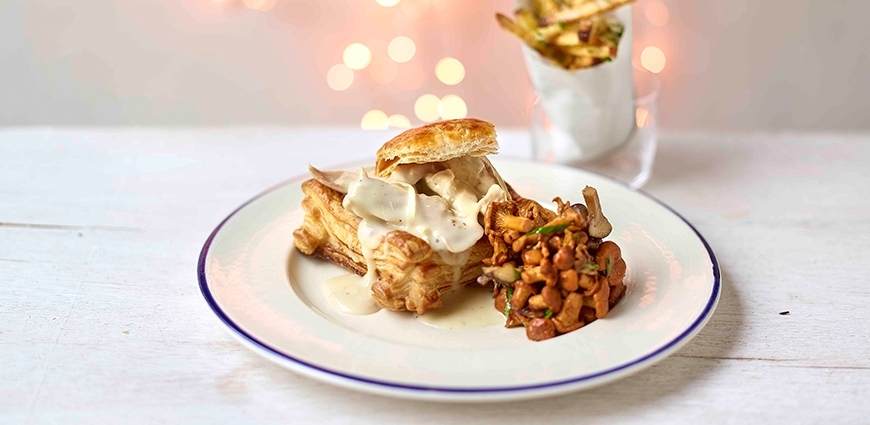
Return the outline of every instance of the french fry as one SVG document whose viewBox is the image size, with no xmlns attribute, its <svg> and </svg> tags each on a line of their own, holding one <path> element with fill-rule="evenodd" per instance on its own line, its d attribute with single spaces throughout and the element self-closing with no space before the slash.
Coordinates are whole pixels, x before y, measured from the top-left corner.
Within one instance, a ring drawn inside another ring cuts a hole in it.
<svg viewBox="0 0 870 425">
<path fill-rule="evenodd" d="M 578 32 L 565 32 L 560 34 L 552 40 L 552 43 L 558 46 L 571 46 L 580 45 L 581 43 Z"/>
<path fill-rule="evenodd" d="M 580 25 L 577 31 L 579 39 L 584 43 L 589 43 L 591 37 L 593 26 L 593 19 L 588 19 L 590 20 L 585 20 L 579 21 Z"/>
<path fill-rule="evenodd" d="M 566 69 L 572 70 L 588 68 L 596 65 L 595 58 L 588 56 L 573 56 L 573 61 L 567 65 Z"/>
<path fill-rule="evenodd" d="M 551 13 L 540 15 L 543 19 L 544 24 L 548 24 L 560 22 L 567 22 L 577 20 L 584 19 L 610 11 L 629 3 L 634 0 L 591 0 L 578 4 L 571 8 L 561 10 Z"/>
<path fill-rule="evenodd" d="M 538 17 L 543 16 L 542 11 L 543 13 L 542 0 L 527 0 L 528 8 L 532 13 L 534 16 Z"/>
<path fill-rule="evenodd" d="M 557 66 L 570 70 L 586 68 L 610 61 L 616 56 L 618 46 L 624 27 L 617 21 L 601 14 L 633 0 L 526 0 L 527 8 L 520 8 L 515 11 L 515 21 L 502 14 L 496 14 L 497 21 L 503 29 L 516 36 L 545 59 Z M 554 19 L 561 16 L 567 19 Z"/>
<path fill-rule="evenodd" d="M 546 43 L 533 32 L 525 29 L 509 18 L 501 14 L 496 15 L 499 24 L 503 29 L 513 34 L 522 40 L 531 48 L 537 51 L 543 57 L 548 59 L 556 65 L 563 66 L 563 62 L 552 58 L 557 54 L 552 49 L 547 47 Z"/>
<path fill-rule="evenodd" d="M 605 30 L 606 26 L 606 22 L 602 19 L 593 19 L 589 37 L 588 44 L 595 45 L 601 44 L 601 38 L 603 30 Z"/>
<path fill-rule="evenodd" d="M 532 0 L 533 5 L 532 10 L 537 17 L 540 18 L 545 16 L 549 16 L 558 12 L 560 8 L 556 0 Z"/>
<path fill-rule="evenodd" d="M 537 31 L 543 39 L 547 40 L 551 40 L 556 37 L 557 37 L 564 32 L 564 26 L 557 24 L 553 24 L 546 26 L 537 28 Z"/>
<path fill-rule="evenodd" d="M 499 25 L 505 30 L 513 34 L 522 40 L 531 47 L 537 50 L 540 41 L 534 33 L 525 29 L 509 18 L 504 15 L 497 13 L 496 15 Z"/>
<path fill-rule="evenodd" d="M 596 35 L 596 39 L 606 45 L 616 48 L 618 44 L 624 29 L 623 25 L 614 20 L 609 20 L 606 25 L 602 25 L 599 32 Z"/>
<path fill-rule="evenodd" d="M 515 13 L 518 25 L 529 31 L 534 32 L 538 30 L 538 21 L 531 11 L 523 9 L 517 9 Z"/>
<path fill-rule="evenodd" d="M 611 48 L 607 46 L 581 46 L 566 46 L 562 49 L 567 53 L 568 53 L 574 56 L 583 56 L 593 58 L 605 58 L 611 56 Z"/>
</svg>

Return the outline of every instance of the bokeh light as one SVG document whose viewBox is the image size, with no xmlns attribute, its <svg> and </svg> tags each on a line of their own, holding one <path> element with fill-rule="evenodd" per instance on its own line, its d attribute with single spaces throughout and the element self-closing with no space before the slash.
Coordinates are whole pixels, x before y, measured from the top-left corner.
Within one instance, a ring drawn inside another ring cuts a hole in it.
<svg viewBox="0 0 870 425">
<path fill-rule="evenodd" d="M 636 108 L 636 123 L 638 128 L 642 128 L 645 127 L 649 113 L 646 109 L 642 108 L 638 108 L 637 110 Z"/>
<path fill-rule="evenodd" d="M 438 79 L 445 84 L 450 85 L 455 85 L 461 82 L 465 75 L 465 69 L 462 63 L 458 59 L 448 57 L 442 59 L 436 64 L 435 73 Z"/>
<path fill-rule="evenodd" d="M 404 36 L 400 36 L 393 39 L 388 46 L 388 53 L 391 59 L 400 63 L 405 63 L 412 59 L 416 51 L 415 43 L 409 38 Z"/>
<path fill-rule="evenodd" d="M 370 64 L 372 55 L 368 47 L 360 43 L 352 43 L 346 47 L 343 53 L 343 62 L 350 68 L 356 70 L 361 70 L 365 68 Z"/>
<path fill-rule="evenodd" d="M 260 7 L 259 11 L 268 11 L 272 9 L 277 3 L 277 0 L 268 0 Z"/>
<path fill-rule="evenodd" d="M 354 74 L 353 70 L 344 64 L 337 64 L 330 68 L 327 74 L 327 82 L 330 88 L 337 91 L 345 90 L 352 85 L 354 78 Z"/>
<path fill-rule="evenodd" d="M 276 4 L 278 0 L 242 0 L 245 6 L 252 10 L 264 11 L 268 11 L 272 9 Z"/>
<path fill-rule="evenodd" d="M 467 118 L 467 106 L 463 99 L 456 95 L 448 95 L 443 97 L 440 101 L 439 114 L 442 119 L 447 120 L 452 119 Z"/>
<path fill-rule="evenodd" d="M 652 1 L 645 7 L 645 15 L 648 21 L 654 25 L 661 27 L 666 26 L 669 20 L 669 10 L 661 1 Z"/>
<path fill-rule="evenodd" d="M 399 0 L 376 0 L 377 3 L 382 6 L 387 7 L 391 7 L 399 3 L 401 1 Z"/>
<path fill-rule="evenodd" d="M 265 4 L 267 0 L 243 0 L 244 5 L 250 9 L 254 10 L 258 10 L 261 6 Z"/>
<path fill-rule="evenodd" d="M 440 114 L 440 106 L 441 102 L 439 98 L 432 94 L 424 94 L 417 99 L 414 106 L 414 112 L 418 119 L 425 122 L 432 122 L 438 119 Z"/>
<path fill-rule="evenodd" d="M 666 64 L 666 59 L 664 53 L 657 47 L 653 46 L 644 47 L 640 57 L 642 66 L 646 69 L 653 73 L 660 73 L 664 68 Z"/>
<path fill-rule="evenodd" d="M 372 110 L 365 113 L 361 121 L 361 129 L 366 130 L 384 130 L 388 128 L 388 118 L 386 114 L 382 111 L 378 110 Z"/>
<path fill-rule="evenodd" d="M 403 115 L 399 114 L 394 114 L 389 117 L 387 121 L 388 123 L 388 127 L 393 128 L 411 128 L 411 123 L 409 119 Z"/>
</svg>

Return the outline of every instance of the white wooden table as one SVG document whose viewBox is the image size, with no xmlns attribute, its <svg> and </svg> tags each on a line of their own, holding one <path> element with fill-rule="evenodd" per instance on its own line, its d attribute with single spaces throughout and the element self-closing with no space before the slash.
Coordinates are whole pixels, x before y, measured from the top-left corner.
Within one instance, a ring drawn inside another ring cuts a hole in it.
<svg viewBox="0 0 870 425">
<path fill-rule="evenodd" d="M 0 423 L 416 423 L 708 423 L 870 423 L 870 135 L 671 135 L 663 138 L 648 191 L 683 214 L 708 240 L 720 260 L 724 283 L 722 299 L 707 327 L 684 349 L 646 371 L 601 388 L 554 398 L 509 404 L 451 405 L 387 399 L 333 387 L 302 377 L 267 362 L 232 340 L 200 297 L 195 272 L 200 247 L 215 225 L 236 207 L 265 188 L 303 172 L 308 161 L 323 167 L 370 156 L 388 135 L 354 130 L 237 129 L 212 130 L 78 129 L 0 129 Z M 504 156 L 527 157 L 529 144 L 523 132 L 502 130 L 500 136 Z"/>
</svg>

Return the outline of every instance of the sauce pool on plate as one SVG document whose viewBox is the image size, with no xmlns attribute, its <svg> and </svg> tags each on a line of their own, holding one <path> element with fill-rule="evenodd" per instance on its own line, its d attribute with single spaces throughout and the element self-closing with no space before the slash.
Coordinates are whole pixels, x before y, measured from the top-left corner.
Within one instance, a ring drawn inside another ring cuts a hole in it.
<svg viewBox="0 0 870 425">
<path fill-rule="evenodd" d="M 416 319 L 425 324 L 437 328 L 447 330 L 478 329 L 504 323 L 504 316 L 493 307 L 493 301 L 490 288 L 472 284 L 446 294 L 443 301 L 444 305 L 440 308 L 428 312 L 422 315 L 415 315 Z M 378 312 L 381 308 L 371 295 L 370 285 L 366 285 L 364 278 L 355 274 L 343 274 L 327 279 L 321 287 L 328 302 L 335 310 L 345 314 L 354 315 L 369 315 Z"/>
<path fill-rule="evenodd" d="M 380 310 L 380 306 L 371 295 L 371 291 L 370 286 L 365 284 L 363 278 L 355 274 L 343 274 L 326 280 L 323 284 L 323 292 L 329 304 L 338 311 L 346 314 L 355 315 L 366 315 L 373 314 Z"/>
</svg>

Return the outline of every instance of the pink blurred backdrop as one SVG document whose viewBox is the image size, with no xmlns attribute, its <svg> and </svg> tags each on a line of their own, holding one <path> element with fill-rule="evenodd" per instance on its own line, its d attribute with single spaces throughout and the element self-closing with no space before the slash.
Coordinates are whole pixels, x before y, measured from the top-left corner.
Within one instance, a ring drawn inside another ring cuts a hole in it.
<svg viewBox="0 0 870 425">
<path fill-rule="evenodd" d="M 418 125 L 413 103 L 421 94 L 458 95 L 467 103 L 468 114 L 509 126 L 526 126 L 533 97 L 517 40 L 499 30 L 492 16 L 497 11 L 508 13 L 513 7 L 512 1 L 404 0 L 389 8 L 370 0 L 196 0 L 58 2 L 53 0 L 30 0 L 26 2 L 0 1 L 0 126 L 43 125 L 359 125 L 364 113 L 372 109 L 402 114 Z M 658 46 L 668 59 L 660 75 L 663 89 L 661 123 L 665 129 L 870 129 L 869 37 L 861 18 L 870 14 L 870 2 L 797 0 L 702 2 L 674 0 L 638 0 L 635 4 L 635 56 L 646 46 Z M 353 84 L 343 92 L 330 89 L 325 76 L 330 67 L 341 62 L 343 49 L 353 41 L 368 45 L 374 57 L 368 68 L 356 72 Z M 466 77 L 456 86 L 443 85 L 434 75 L 436 61 L 448 56 L 457 58 L 465 65 Z M 399 34 L 416 42 L 416 55 L 406 64 L 388 60 L 385 45 Z M 663 27 L 650 22 L 649 6 L 668 10 Z M 267 10 L 252 10 L 252 4 L 265 1 Z"/>
</svg>

